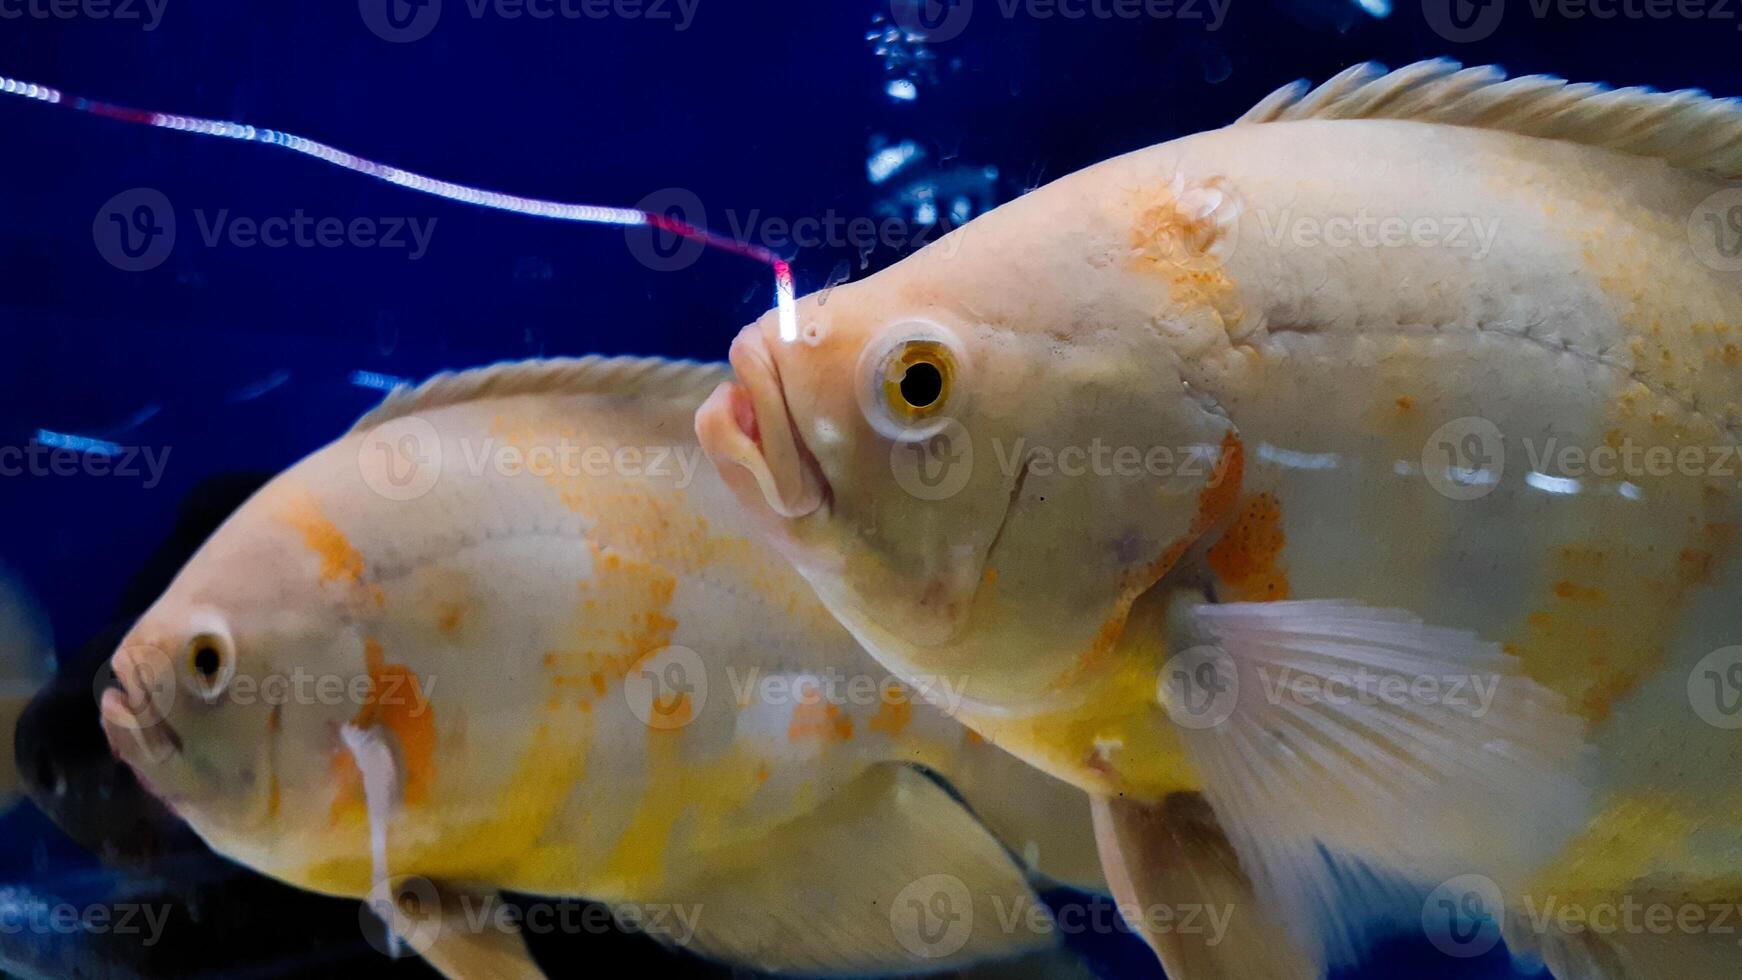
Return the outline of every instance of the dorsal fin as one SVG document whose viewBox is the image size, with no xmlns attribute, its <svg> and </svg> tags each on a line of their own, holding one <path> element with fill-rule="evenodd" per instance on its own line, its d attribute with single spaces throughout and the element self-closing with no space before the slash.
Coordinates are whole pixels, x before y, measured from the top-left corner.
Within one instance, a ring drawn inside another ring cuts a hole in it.
<svg viewBox="0 0 1742 980">
<path fill-rule="evenodd" d="M 649 357 L 611 357 L 595 356 L 505 362 L 481 368 L 437 374 L 420 385 L 398 387 L 353 426 L 352 432 L 367 430 L 391 420 L 422 411 L 478 400 L 530 394 L 591 394 L 657 397 L 693 396 L 698 403 L 721 382 L 732 379 L 729 365 Z"/>
<path fill-rule="evenodd" d="M 1373 62 L 1350 67 L 1314 90 L 1303 80 L 1276 90 L 1235 122 L 1235 126 L 1312 119 L 1395 119 L 1496 130 L 1599 147 L 1634 155 L 1661 159 L 1680 168 L 1708 172 L 1726 180 L 1742 177 L 1742 101 L 1712 98 L 1698 89 L 1663 93 L 1643 86 L 1613 90 L 1601 84 L 1573 84 L 1552 76 L 1534 75 L 1509 79 L 1498 66 L 1464 67 L 1448 58 L 1418 62 L 1391 73 Z"/>
</svg>

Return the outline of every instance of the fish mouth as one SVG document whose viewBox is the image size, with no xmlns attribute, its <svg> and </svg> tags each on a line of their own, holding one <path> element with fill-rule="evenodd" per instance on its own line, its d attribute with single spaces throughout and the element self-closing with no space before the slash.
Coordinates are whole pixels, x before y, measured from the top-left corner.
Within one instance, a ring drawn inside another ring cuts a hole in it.
<svg viewBox="0 0 1742 980">
<path fill-rule="evenodd" d="M 138 770 L 142 767 L 161 763 L 183 752 L 183 741 L 167 718 L 175 693 L 175 679 L 167 658 L 152 647 L 126 646 L 115 654 L 110 664 L 118 685 L 105 687 L 101 693 L 99 718 L 113 754 Z"/>
<path fill-rule="evenodd" d="M 697 411 L 696 432 L 701 445 L 722 469 L 727 462 L 743 469 L 752 477 L 769 509 L 784 519 L 802 518 L 821 509 L 827 495 L 827 481 L 794 424 L 774 356 L 760 328 L 752 323 L 732 343 L 730 359 L 737 380 L 722 383 Z"/>
</svg>

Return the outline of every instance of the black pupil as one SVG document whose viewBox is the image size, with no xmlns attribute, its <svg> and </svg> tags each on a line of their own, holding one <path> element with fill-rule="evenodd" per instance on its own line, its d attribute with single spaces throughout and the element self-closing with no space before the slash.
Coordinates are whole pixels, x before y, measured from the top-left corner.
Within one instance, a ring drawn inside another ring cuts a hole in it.
<svg viewBox="0 0 1742 980">
<path fill-rule="evenodd" d="M 943 386 L 943 376 L 937 365 L 922 361 L 909 366 L 900 383 L 900 390 L 904 399 L 913 407 L 922 408 L 932 405 L 941 397 Z"/>
<path fill-rule="evenodd" d="M 216 649 L 210 646 L 202 646 L 196 650 L 194 657 L 194 666 L 198 672 L 208 678 L 214 677 L 219 671 L 221 660 L 220 655 Z"/>
</svg>

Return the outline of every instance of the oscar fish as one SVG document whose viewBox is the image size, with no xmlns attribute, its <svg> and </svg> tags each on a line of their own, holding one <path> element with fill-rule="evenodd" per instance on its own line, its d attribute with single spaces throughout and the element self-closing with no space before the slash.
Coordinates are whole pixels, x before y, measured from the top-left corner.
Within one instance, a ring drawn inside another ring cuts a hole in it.
<svg viewBox="0 0 1742 980">
<path fill-rule="evenodd" d="M 1314 975 L 1357 954 L 1363 914 L 1387 904 L 1364 879 L 1493 882 L 1510 928 L 1533 893 L 1731 903 L 1741 893 L 1742 625 L 1738 452 L 1742 431 L 1742 108 L 1700 93 L 1607 88 L 1431 60 L 1392 72 L 1362 64 L 1317 88 L 1291 84 L 1228 127 L 1145 148 L 1074 173 L 988 213 L 890 268 L 747 326 L 730 349 L 736 373 L 697 414 L 697 433 L 740 499 L 836 616 L 897 676 L 959 674 L 971 680 L 952 712 L 990 739 L 1093 794 L 1110 880 L 1125 894 L 1199 881 L 1256 889 L 1276 940 L 1304 957 L 1257 973 L 1168 936 L 1150 937 L 1178 976 Z M 1733 976 L 1740 950 L 1722 938 L 1536 927 L 1512 935 L 1568 976 Z"/>
</svg>

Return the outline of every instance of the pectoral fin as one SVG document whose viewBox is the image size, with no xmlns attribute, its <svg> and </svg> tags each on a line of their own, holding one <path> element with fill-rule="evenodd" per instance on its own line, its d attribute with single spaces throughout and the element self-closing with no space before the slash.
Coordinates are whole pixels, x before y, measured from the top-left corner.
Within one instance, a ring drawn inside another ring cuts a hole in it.
<svg viewBox="0 0 1742 980">
<path fill-rule="evenodd" d="M 388 887 L 392 877 L 388 864 L 388 830 L 393 812 L 398 804 L 401 788 L 398 763 L 388 735 L 378 726 L 363 727 L 347 724 L 340 731 L 342 742 L 351 754 L 362 780 L 370 835 L 373 889 L 379 891 Z M 396 957 L 400 954 L 399 931 L 390 929 L 390 954 Z"/>
<path fill-rule="evenodd" d="M 1321 945 L 1328 962 L 1349 962 L 1361 942 L 1361 919 L 1395 896 L 1372 890 L 1370 908 L 1337 868 L 1353 865 L 1409 881 L 1436 882 L 1472 872 L 1488 875 L 1510 891 L 1582 828 L 1591 804 L 1583 726 L 1556 696 L 1525 675 L 1520 661 L 1468 632 L 1427 625 L 1408 613 L 1325 601 L 1192 605 L 1183 612 L 1199 644 L 1179 650 L 1164 667 L 1160 695 L 1216 814 L 1256 891 L 1305 946 Z"/>
<path fill-rule="evenodd" d="M 1303 951 L 1255 898 L 1252 885 L 1208 804 L 1200 795 L 1180 793 L 1154 805 L 1098 797 L 1093 800 L 1094 823 L 1106 873 L 1120 907 L 1142 913 L 1129 923 L 1158 954 L 1169 976 L 1189 980 L 1314 980 L 1323 973 L 1315 955 Z"/>
<path fill-rule="evenodd" d="M 691 930 L 687 937 L 667 929 L 653 934 L 722 960 L 763 970 L 818 975 L 913 973 L 952 969 L 978 960 L 1015 956 L 1055 946 L 1051 916 L 1031 888 L 1020 865 L 957 799 L 924 773 L 902 764 L 871 768 L 810 813 L 783 826 L 758 847 L 708 861 L 709 872 L 675 884 L 670 905 L 696 912 L 688 923 L 671 916 L 669 923 Z"/>
</svg>

